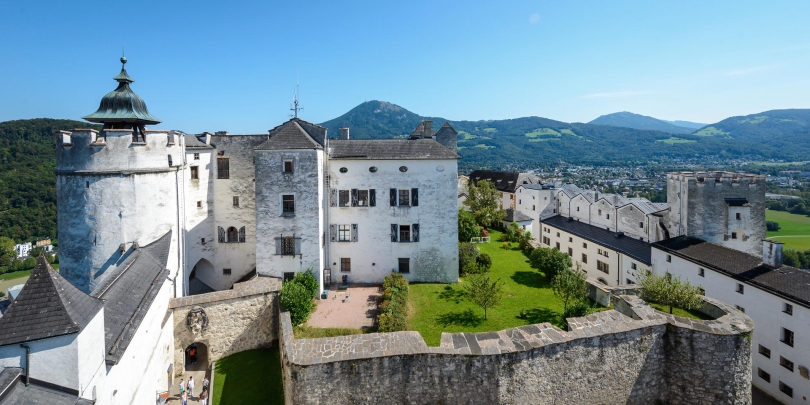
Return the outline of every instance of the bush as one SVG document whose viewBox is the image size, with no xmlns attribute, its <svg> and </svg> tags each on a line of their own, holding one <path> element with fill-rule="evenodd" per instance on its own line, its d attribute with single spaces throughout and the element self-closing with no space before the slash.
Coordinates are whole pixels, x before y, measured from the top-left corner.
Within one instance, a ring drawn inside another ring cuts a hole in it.
<svg viewBox="0 0 810 405">
<path fill-rule="evenodd" d="M 469 261 L 462 270 L 462 275 L 466 276 L 470 275 L 486 273 L 489 269 L 481 265 L 476 261 Z"/>
<path fill-rule="evenodd" d="M 474 237 L 480 237 L 481 228 L 476 223 L 475 216 L 470 212 L 460 209 L 458 212 L 458 236 L 460 242 L 469 242 Z"/>
<path fill-rule="evenodd" d="M 477 264 L 481 267 L 483 267 L 485 272 L 490 270 L 489 269 L 491 268 L 492 264 L 492 260 L 490 256 L 486 253 L 481 253 L 477 256 L 476 260 Z"/>
<path fill-rule="evenodd" d="M 586 300 L 577 300 L 568 305 L 568 307 L 564 310 L 563 314 L 563 318 L 580 317 L 588 315 L 592 313 L 593 309 Z"/>
<path fill-rule="evenodd" d="M 319 288 L 319 282 L 315 276 L 312 268 L 308 268 L 305 272 L 301 272 L 296 274 L 292 281 L 300 284 L 305 287 L 308 292 L 310 292 L 311 297 L 315 297 L 317 295 Z"/>
<path fill-rule="evenodd" d="M 463 274 L 463 270 L 466 264 L 471 261 L 475 261 L 479 253 L 478 247 L 471 243 L 459 243 L 459 251 L 458 255 L 459 259 L 459 270 L 460 274 Z"/>
<path fill-rule="evenodd" d="M 766 221 L 766 230 L 772 232 L 780 231 L 781 227 L 777 222 L 773 221 Z"/>
<path fill-rule="evenodd" d="M 383 295 L 378 314 L 378 332 L 392 332 L 405 330 L 407 326 L 408 281 L 399 273 L 393 273 L 383 279 Z"/>
<path fill-rule="evenodd" d="M 279 297 L 281 306 L 289 312 L 293 326 L 297 326 L 307 321 L 311 313 L 313 306 L 313 296 L 307 288 L 300 283 L 293 281 L 284 282 Z"/>
</svg>

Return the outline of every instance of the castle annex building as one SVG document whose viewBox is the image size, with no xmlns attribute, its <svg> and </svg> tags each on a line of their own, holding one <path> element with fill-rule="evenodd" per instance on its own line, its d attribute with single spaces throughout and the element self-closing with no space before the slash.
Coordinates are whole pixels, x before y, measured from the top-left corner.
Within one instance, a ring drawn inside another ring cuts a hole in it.
<svg viewBox="0 0 810 405">
<path fill-rule="evenodd" d="M 147 128 L 160 123 L 130 86 L 134 81 L 126 71 L 123 57 L 117 88 L 103 97 L 97 111 L 83 118 L 103 125 L 103 130 L 77 129 L 56 132 L 60 272 L 56 272 L 42 259 L 10 310 L 0 320 L 0 404 L 60 403 L 140 404 L 155 401 L 155 394 L 170 389 L 176 359 L 183 359 L 183 347 L 177 347 L 175 328 L 183 327 L 171 315 L 181 297 L 230 289 L 239 283 L 237 296 L 250 288 L 239 282 L 260 276 L 288 278 L 301 271 L 313 270 L 323 291 L 338 283 L 377 283 L 394 270 L 412 281 L 451 282 L 458 280 L 456 133 L 448 123 L 435 132 L 431 122 L 422 122 L 407 139 L 352 140 L 347 127 L 331 140 L 324 128 L 295 117 L 263 134 L 234 135 L 224 132 L 195 135 Z"/>
</svg>

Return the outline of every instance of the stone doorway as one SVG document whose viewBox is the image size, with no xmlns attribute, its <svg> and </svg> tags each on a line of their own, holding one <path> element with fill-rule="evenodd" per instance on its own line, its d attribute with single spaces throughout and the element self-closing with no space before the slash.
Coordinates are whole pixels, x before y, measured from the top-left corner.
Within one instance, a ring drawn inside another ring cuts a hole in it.
<svg viewBox="0 0 810 405">
<path fill-rule="evenodd" d="M 208 371 L 208 346 L 201 342 L 195 342 L 185 348 L 185 358 L 184 367 L 185 371 Z"/>
</svg>

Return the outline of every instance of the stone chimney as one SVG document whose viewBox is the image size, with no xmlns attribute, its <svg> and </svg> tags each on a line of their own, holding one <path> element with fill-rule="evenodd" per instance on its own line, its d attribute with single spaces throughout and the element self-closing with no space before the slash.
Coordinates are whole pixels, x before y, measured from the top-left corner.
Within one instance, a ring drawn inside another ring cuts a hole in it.
<svg viewBox="0 0 810 405">
<path fill-rule="evenodd" d="M 432 129 L 432 125 L 433 121 L 429 120 L 424 120 L 426 121 L 423 121 L 424 130 L 423 135 L 424 138 L 432 138 L 433 133 Z"/>
<path fill-rule="evenodd" d="M 211 138 L 212 134 L 208 132 L 204 132 L 203 134 L 205 139 L 205 141 L 204 141 L 206 145 L 210 145 Z"/>
<path fill-rule="evenodd" d="M 339 139 L 344 140 L 349 140 L 350 138 L 350 129 L 348 128 L 339 128 L 340 134 Z"/>
<path fill-rule="evenodd" d="M 769 266 L 774 268 L 778 268 L 782 266 L 782 259 L 783 243 L 772 240 L 766 239 L 762 239 L 763 245 L 763 263 Z"/>
<path fill-rule="evenodd" d="M 225 136 L 229 135 L 228 131 L 216 131 L 215 135 L 216 134 L 218 136 Z"/>
</svg>

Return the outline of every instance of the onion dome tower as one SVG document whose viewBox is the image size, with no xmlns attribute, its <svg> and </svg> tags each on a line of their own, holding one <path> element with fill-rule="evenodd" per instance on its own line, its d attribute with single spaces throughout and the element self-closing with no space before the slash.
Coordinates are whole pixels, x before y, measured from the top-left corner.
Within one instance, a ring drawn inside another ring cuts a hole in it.
<svg viewBox="0 0 810 405">
<path fill-rule="evenodd" d="M 82 118 L 88 121 L 104 124 L 104 129 L 133 129 L 133 137 L 142 137 L 147 125 L 154 125 L 160 123 L 160 120 L 150 114 L 144 101 L 132 91 L 129 84 L 135 82 L 128 74 L 125 68 L 127 61 L 126 57 L 121 57 L 122 68 L 120 73 L 114 78 L 119 84 L 117 88 L 103 97 L 97 111 Z"/>
</svg>

